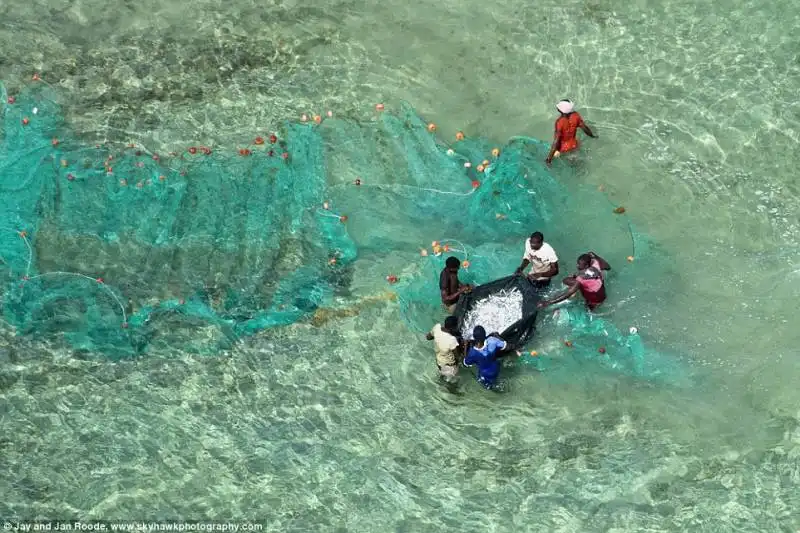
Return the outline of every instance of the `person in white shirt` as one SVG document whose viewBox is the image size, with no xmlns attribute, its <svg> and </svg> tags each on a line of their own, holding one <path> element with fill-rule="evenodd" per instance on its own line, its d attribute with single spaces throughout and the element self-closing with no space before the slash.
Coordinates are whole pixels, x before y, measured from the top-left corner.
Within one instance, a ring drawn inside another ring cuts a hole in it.
<svg viewBox="0 0 800 533">
<path fill-rule="evenodd" d="M 553 277 L 559 274 L 558 258 L 554 249 L 548 243 L 544 242 L 544 237 L 542 233 L 537 231 L 531 234 L 530 238 L 525 243 L 525 251 L 521 265 L 516 269 L 515 274 L 522 274 L 529 265 L 533 265 L 528 277 L 538 289 L 548 288 Z"/>
</svg>

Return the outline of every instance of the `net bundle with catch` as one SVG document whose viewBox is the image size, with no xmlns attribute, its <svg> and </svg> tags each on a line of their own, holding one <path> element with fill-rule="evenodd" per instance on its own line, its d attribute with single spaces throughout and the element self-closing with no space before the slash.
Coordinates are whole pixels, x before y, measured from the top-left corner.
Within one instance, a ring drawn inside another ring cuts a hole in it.
<svg viewBox="0 0 800 533">
<path fill-rule="evenodd" d="M 537 304 L 540 300 L 540 296 L 526 276 L 508 276 L 476 287 L 460 299 L 454 313 L 459 320 L 459 328 L 464 339 L 471 339 L 475 326 L 482 326 L 488 334 L 497 333 L 508 343 L 508 349 L 519 349 L 530 339 L 534 332 L 537 313 Z"/>
</svg>

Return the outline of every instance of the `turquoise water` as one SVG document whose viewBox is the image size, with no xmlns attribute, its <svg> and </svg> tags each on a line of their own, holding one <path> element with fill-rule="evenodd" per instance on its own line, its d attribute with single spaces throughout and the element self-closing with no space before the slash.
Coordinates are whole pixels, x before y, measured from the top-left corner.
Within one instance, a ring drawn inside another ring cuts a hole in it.
<svg viewBox="0 0 800 533">
<path fill-rule="evenodd" d="M 800 8 L 790 3 L 686 3 L 611 5 L 600 2 L 482 4 L 471 1 L 414 4 L 293 3 L 141 2 L 39 2 L 0 7 L 0 78 L 18 89 L 35 71 L 66 96 L 71 126 L 93 140 L 135 140 L 162 151 L 198 144 L 232 145 L 266 123 L 330 109 L 339 115 L 366 119 L 374 103 L 408 100 L 450 140 L 458 130 L 502 141 L 514 135 L 551 136 L 554 101 L 570 96 L 601 138 L 584 142 L 586 162 L 576 173 L 557 161 L 552 172 L 566 183 L 604 188 L 614 202 L 625 206 L 634 225 L 653 238 L 660 267 L 637 275 L 637 284 L 613 286 L 614 322 L 621 330 L 636 324 L 647 344 L 675 356 L 683 377 L 668 381 L 635 379 L 587 361 L 571 361 L 548 317 L 535 348 L 552 353 L 554 362 L 542 373 L 521 364 L 508 371 L 510 391 L 502 396 L 487 395 L 470 382 L 456 396 L 436 386 L 431 348 L 403 321 L 396 303 L 362 305 L 359 314 L 269 331 L 218 357 L 200 358 L 168 351 L 121 364 L 90 360 L 4 335 L 0 387 L 3 424 L 0 515 L 18 517 L 255 519 L 272 531 L 796 531 L 800 526 L 800 437 L 796 313 L 798 265 L 797 157 L 800 69 L 792 36 L 800 18 Z M 369 296 L 384 289 L 383 275 L 406 264 L 417 250 L 386 251 L 360 260 L 353 292 Z M 406 228 L 423 245 L 431 240 L 421 228 Z M 566 237 L 553 245 L 572 250 Z"/>
</svg>

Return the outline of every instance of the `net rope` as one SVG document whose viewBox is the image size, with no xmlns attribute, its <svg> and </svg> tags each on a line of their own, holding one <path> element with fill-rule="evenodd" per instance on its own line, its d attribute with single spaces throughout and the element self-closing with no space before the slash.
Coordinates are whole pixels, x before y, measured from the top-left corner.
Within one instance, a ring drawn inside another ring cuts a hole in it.
<svg viewBox="0 0 800 533">
<path fill-rule="evenodd" d="M 36 83 L 14 96 L 2 92 L 0 159 L 0 265 L 5 282 L 1 315 L 21 335 L 63 338 L 72 348 L 99 351 L 113 358 L 141 354 L 154 347 L 177 347 L 188 352 L 215 353 L 256 332 L 305 320 L 346 296 L 354 284 L 385 292 L 388 284 L 409 330 L 424 333 L 443 316 L 437 280 L 446 258 L 452 255 L 462 260 L 461 280 L 478 285 L 510 274 L 521 260 L 525 238 L 534 230 L 544 231 L 548 242 L 558 242 L 562 268 L 570 269 L 576 256 L 590 247 L 610 260 L 624 280 L 627 258 L 640 260 L 648 245 L 603 193 L 562 183 L 542 163 L 548 146 L 534 138 L 514 136 L 503 147 L 470 136 L 445 144 L 426 121 L 405 103 L 394 111 L 376 111 L 373 120 L 358 121 L 333 118 L 285 122 L 231 150 L 194 145 L 181 153 L 157 154 L 137 142 L 91 145 L 68 129 L 55 91 L 44 83 Z"/>
</svg>

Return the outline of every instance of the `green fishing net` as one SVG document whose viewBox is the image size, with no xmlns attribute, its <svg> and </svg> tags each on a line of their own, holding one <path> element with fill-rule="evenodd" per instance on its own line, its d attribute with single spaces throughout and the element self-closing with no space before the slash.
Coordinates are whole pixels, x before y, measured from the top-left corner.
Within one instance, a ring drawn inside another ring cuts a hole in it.
<svg viewBox="0 0 800 533">
<path fill-rule="evenodd" d="M 68 129 L 53 91 L 39 83 L 17 95 L 2 94 L 0 158 L 0 256 L 4 285 L 2 315 L 21 335 L 63 339 L 75 348 L 99 351 L 113 358 L 143 353 L 155 345 L 203 353 L 215 353 L 258 331 L 306 320 L 346 298 L 353 287 L 372 286 L 376 294 L 389 289 L 410 332 L 425 332 L 443 317 L 437 279 L 447 257 L 453 255 L 463 261 L 462 281 L 478 284 L 509 275 L 520 264 L 526 237 L 538 229 L 557 248 L 564 275 L 573 269 L 576 256 L 592 248 L 616 268 L 608 286 L 612 308 L 616 283 L 624 283 L 629 256 L 639 262 L 646 256 L 646 244 L 601 192 L 561 182 L 542 164 L 547 146 L 533 138 L 513 138 L 503 145 L 468 137 L 448 145 L 406 104 L 394 111 L 375 111 L 372 120 L 337 119 L 286 122 L 257 138 L 243 140 L 239 150 L 196 146 L 179 153 L 153 154 L 141 145 L 88 144 Z M 630 333 L 618 333 L 608 318 L 593 317 L 584 323 L 573 319 L 573 330 L 608 338 L 601 342 L 632 354 Z M 526 356 L 537 365 L 545 358 Z M 541 313 L 544 324 L 555 315 Z"/>
</svg>

